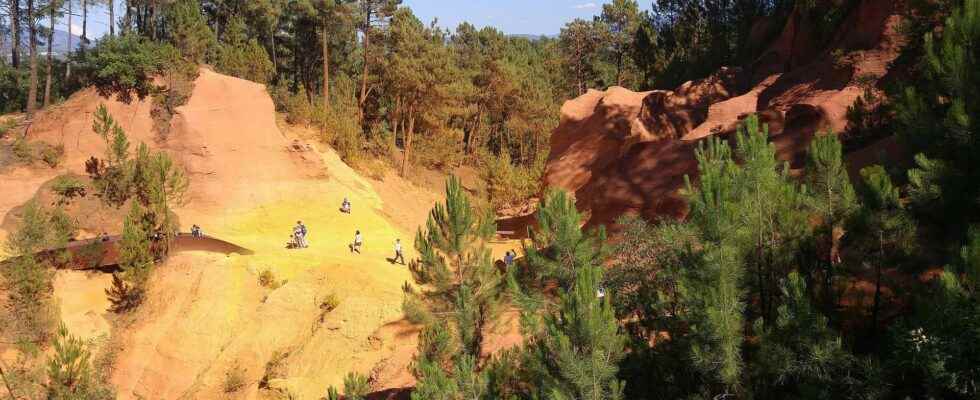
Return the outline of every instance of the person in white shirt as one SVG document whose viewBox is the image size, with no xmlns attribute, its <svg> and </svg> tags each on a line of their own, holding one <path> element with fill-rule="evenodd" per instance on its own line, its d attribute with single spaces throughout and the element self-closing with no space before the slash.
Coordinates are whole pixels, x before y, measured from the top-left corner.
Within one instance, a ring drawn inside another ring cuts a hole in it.
<svg viewBox="0 0 980 400">
<path fill-rule="evenodd" d="M 400 239 L 396 239 L 396 242 L 394 246 L 395 254 L 395 256 L 392 261 L 393 263 L 400 260 L 400 264 L 405 265 L 405 260 L 403 254 L 402 246 L 400 242 Z"/>
<path fill-rule="evenodd" d="M 351 245 L 351 251 L 354 252 L 361 253 L 360 249 L 363 243 L 361 234 L 359 230 L 357 230 L 355 234 L 354 241 Z"/>
</svg>

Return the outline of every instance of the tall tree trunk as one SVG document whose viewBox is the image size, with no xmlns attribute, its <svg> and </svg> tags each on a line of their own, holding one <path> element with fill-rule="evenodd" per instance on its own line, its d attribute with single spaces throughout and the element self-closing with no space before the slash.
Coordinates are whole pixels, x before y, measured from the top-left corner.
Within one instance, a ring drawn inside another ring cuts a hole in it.
<svg viewBox="0 0 980 400">
<path fill-rule="evenodd" d="M 322 38 L 323 71 L 323 105 L 325 114 L 330 112 L 330 76 L 329 65 L 330 57 L 327 26 L 328 20 L 326 13 L 323 17 Z"/>
<path fill-rule="evenodd" d="M 12 37 L 11 56 L 12 67 L 17 70 L 20 66 L 21 35 L 20 16 L 20 0 L 10 0 Z"/>
<path fill-rule="evenodd" d="M 48 31 L 47 44 L 47 54 L 46 77 L 43 105 L 46 109 L 51 103 L 52 72 L 53 56 L 52 57 L 53 50 L 53 36 L 55 24 L 55 19 L 56 9 L 52 3 L 49 7 L 50 11 L 49 17 L 50 27 Z"/>
<path fill-rule="evenodd" d="M 88 5 L 87 0 L 81 0 L 82 16 L 82 24 L 81 47 L 83 50 L 88 43 L 87 32 L 87 11 Z"/>
<path fill-rule="evenodd" d="M 876 259 L 876 280 L 872 316 L 872 335 L 877 337 L 880 302 L 881 296 L 881 287 L 882 263 L 884 251 L 883 246 L 883 233 L 879 231 L 879 256 L 877 261 Z"/>
<path fill-rule="evenodd" d="M 363 60 L 361 86 L 359 100 L 358 114 L 359 120 L 363 120 L 364 116 L 364 112 L 363 108 L 366 102 L 370 54 L 371 11 L 369 7 L 365 13 L 365 17 L 363 33 L 364 37 L 363 42 Z"/>
<path fill-rule="evenodd" d="M 131 4 L 131 0 L 125 0 L 124 4 L 125 6 L 125 10 L 123 20 L 123 26 L 122 33 L 125 34 L 129 32 L 131 28 L 132 21 Z"/>
<path fill-rule="evenodd" d="M 37 101 L 38 71 L 37 56 L 36 27 L 34 11 L 34 0 L 27 0 L 27 20 L 29 28 L 30 71 L 28 101 L 26 109 L 28 119 L 32 118 L 37 106 Z"/>
<path fill-rule="evenodd" d="M 415 120 L 416 118 L 414 105 L 408 107 L 408 126 L 405 132 L 403 160 L 401 171 L 403 177 L 407 176 L 408 167 L 409 167 L 412 145 L 412 141 L 414 133 Z"/>
<path fill-rule="evenodd" d="M 116 0 L 108 0 L 107 5 L 108 5 L 109 21 L 108 20 L 109 28 L 109 34 L 112 38 L 115 34 L 115 9 L 114 4 Z"/>
<path fill-rule="evenodd" d="M 67 43 L 67 47 L 66 52 L 71 53 L 72 51 L 72 13 L 73 15 L 72 5 L 74 0 L 67 0 L 67 20 L 68 28 Z M 66 79 L 70 78 L 71 74 L 71 59 L 69 56 L 66 60 L 66 68 L 65 77 Z"/>
</svg>

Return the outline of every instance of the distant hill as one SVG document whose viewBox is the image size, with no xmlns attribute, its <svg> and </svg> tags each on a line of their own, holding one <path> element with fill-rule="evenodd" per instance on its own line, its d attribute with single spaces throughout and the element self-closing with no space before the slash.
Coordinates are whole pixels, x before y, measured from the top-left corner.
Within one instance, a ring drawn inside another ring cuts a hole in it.
<svg viewBox="0 0 980 400">
<path fill-rule="evenodd" d="M 523 38 L 528 39 L 534 41 L 534 40 L 551 39 L 556 39 L 559 35 L 545 35 L 523 34 L 510 34 L 509 37 L 518 38 Z"/>
<path fill-rule="evenodd" d="M 81 44 L 81 38 L 59 29 L 55 29 L 53 39 L 52 51 L 56 57 L 63 57 L 69 53 L 69 49 L 72 51 L 77 50 Z M 0 52 L 0 56 L 9 61 L 10 55 L 10 45 L 12 41 L 9 29 L 0 31 Z M 39 54 L 44 54 L 47 50 L 47 36 L 39 32 L 38 39 L 38 50 Z M 29 35 L 29 31 L 25 29 L 20 38 L 21 45 L 24 50 L 24 56 L 27 57 Z M 69 48 L 69 34 L 71 37 L 71 48 Z"/>
</svg>

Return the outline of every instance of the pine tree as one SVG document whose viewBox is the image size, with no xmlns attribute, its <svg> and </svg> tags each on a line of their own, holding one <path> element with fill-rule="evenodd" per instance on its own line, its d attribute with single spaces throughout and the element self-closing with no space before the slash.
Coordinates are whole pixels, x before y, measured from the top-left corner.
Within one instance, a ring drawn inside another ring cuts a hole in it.
<svg viewBox="0 0 980 400">
<path fill-rule="evenodd" d="M 847 376 L 852 373 L 857 361 L 844 347 L 841 338 L 830 329 L 827 318 L 811 306 L 804 278 L 798 272 L 792 272 L 781 286 L 784 302 L 778 309 L 778 315 L 771 328 L 755 327 L 757 331 L 762 332 L 755 364 L 756 393 L 761 396 L 776 397 L 801 397 L 804 393 L 820 398 L 836 398 L 853 392 Z"/>
<path fill-rule="evenodd" d="M 166 16 L 170 40 L 184 58 L 198 63 L 203 62 L 207 59 L 215 46 L 215 37 L 201 12 L 199 2 L 195 0 L 177 0 L 172 4 L 168 6 Z"/>
<path fill-rule="evenodd" d="M 444 204 L 437 204 L 430 214 L 425 233 L 420 229 L 416 237 L 416 247 L 421 259 L 410 262 L 410 270 L 416 283 L 427 289 L 417 292 L 407 287 L 404 307 L 409 318 L 425 324 L 420 341 L 415 370 L 419 383 L 413 398 L 449 398 L 459 391 L 471 394 L 466 398 L 478 398 L 477 394 L 485 390 L 484 385 L 475 380 L 476 361 L 482 354 L 484 333 L 492 324 L 497 314 L 503 285 L 501 278 L 493 264 L 486 245 L 496 230 L 491 215 L 478 215 L 473 208 L 458 179 L 451 176 L 446 185 L 446 200 Z"/>
<path fill-rule="evenodd" d="M 145 293 L 145 286 L 149 278 L 154 260 L 151 251 L 150 233 L 146 221 L 145 210 L 136 202 L 132 202 L 131 210 L 124 221 L 122 237 L 118 244 L 120 273 L 113 275 L 113 282 L 111 287 L 105 290 L 112 304 L 111 311 L 119 313 L 133 310 L 142 303 Z"/>
<path fill-rule="evenodd" d="M 578 270 L 585 267 L 599 264 L 607 257 L 603 244 L 606 240 L 604 227 L 590 233 L 583 232 L 580 226 L 582 218 L 570 196 L 565 191 L 555 190 L 547 194 L 541 202 L 537 213 L 538 229 L 534 230 L 529 229 L 529 235 L 532 239 L 532 245 L 524 247 L 528 262 L 543 279 L 555 279 L 562 288 L 568 290 L 576 280 Z"/>
<path fill-rule="evenodd" d="M 861 169 L 863 184 L 859 192 L 862 199 L 862 208 L 859 212 L 854 223 L 855 243 L 863 255 L 869 255 L 868 259 L 862 261 L 863 267 L 874 270 L 875 290 L 871 313 L 870 327 L 872 334 L 877 334 L 879 325 L 884 268 L 894 267 L 903 260 L 908 260 L 914 251 L 916 226 L 904 208 L 898 187 L 894 186 L 883 166 L 877 165 Z"/>
<path fill-rule="evenodd" d="M 70 334 L 63 324 L 59 329 L 53 344 L 53 354 L 47 363 L 48 377 L 48 399 L 87 399 L 93 383 L 94 376 L 90 362 L 91 355 L 82 340 Z"/>
<path fill-rule="evenodd" d="M 555 399 L 616 399 L 622 397 L 623 385 L 617 378 L 618 364 L 624 355 L 625 337 L 620 333 L 617 319 L 603 287 L 603 265 L 607 256 L 601 243 L 604 239 L 603 228 L 596 234 L 587 234 L 581 231 L 581 216 L 576 209 L 574 203 L 564 191 L 553 190 L 548 192 L 539 209 L 539 229 L 534 235 L 533 245 L 525 247 L 527 268 L 540 272 L 539 280 L 558 279 L 557 302 L 553 304 L 548 295 L 540 296 L 532 294 L 541 290 L 542 282 L 524 282 L 526 287 L 521 287 L 516 280 L 516 271 L 510 271 L 509 282 L 515 298 L 522 305 L 522 331 L 532 338 L 527 345 L 533 358 L 525 368 L 530 368 L 536 382 L 531 382 L 544 397 Z"/>
<path fill-rule="evenodd" d="M 810 196 L 809 202 L 811 207 L 821 219 L 817 232 L 817 241 L 818 259 L 823 260 L 824 272 L 824 299 L 828 309 L 835 303 L 832 294 L 832 289 L 835 265 L 840 262 L 839 243 L 845 233 L 844 228 L 845 224 L 857 207 L 856 197 L 843 161 L 842 146 L 836 135 L 829 133 L 815 137 L 811 143 L 807 157 L 806 178 Z"/>
<path fill-rule="evenodd" d="M 625 338 L 619 331 L 619 326 L 608 297 L 599 295 L 602 281 L 602 267 L 597 265 L 585 265 L 575 271 L 576 277 L 574 284 L 569 290 L 561 294 L 557 311 L 545 318 L 545 333 L 540 339 L 539 355 L 544 356 L 542 363 L 550 366 L 551 380 L 543 386 L 551 399 L 589 399 L 593 400 L 622 398 L 624 387 L 617 377 L 618 364 L 624 355 Z"/>
<path fill-rule="evenodd" d="M 975 68 L 980 61 L 980 24 L 980 0 L 963 0 L 962 5 L 949 15 L 938 39 L 932 29 L 924 37 L 923 76 L 896 98 L 896 119 L 901 128 L 900 135 L 913 149 L 924 154 L 916 157 L 921 166 L 908 172 L 913 185 L 927 175 L 937 191 L 929 190 L 938 197 L 940 207 L 921 200 L 930 200 L 921 196 L 913 196 L 917 207 L 924 214 L 957 229 L 946 230 L 957 236 L 966 232 L 966 226 L 980 218 L 976 204 L 980 191 L 975 183 L 980 177 L 980 140 L 977 135 L 980 104 L 971 100 L 980 96 L 980 76 Z"/>
</svg>

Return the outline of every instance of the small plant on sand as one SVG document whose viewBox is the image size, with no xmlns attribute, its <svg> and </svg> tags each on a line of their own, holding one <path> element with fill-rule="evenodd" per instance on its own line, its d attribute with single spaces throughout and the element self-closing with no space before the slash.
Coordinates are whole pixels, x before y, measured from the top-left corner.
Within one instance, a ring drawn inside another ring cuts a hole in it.
<svg viewBox="0 0 980 400">
<path fill-rule="evenodd" d="M 369 393 L 371 388 L 367 377 L 363 375 L 351 372 L 347 374 L 344 380 L 344 394 L 342 397 L 334 386 L 329 386 L 326 396 L 322 399 L 331 400 L 338 400 L 342 399 L 347 400 L 364 400 Z"/>
<path fill-rule="evenodd" d="M 287 351 L 276 351 L 265 366 L 265 371 L 257 386 L 261 389 L 270 390 L 272 389 L 271 382 L 274 380 L 281 379 L 286 376 L 285 370 L 286 366 L 286 361 L 290 353 Z"/>
<path fill-rule="evenodd" d="M 268 269 L 264 269 L 266 270 L 261 271 L 258 277 L 258 281 L 260 286 L 268 288 L 275 290 L 282 286 L 284 282 L 277 280 L 273 272 Z"/>
<path fill-rule="evenodd" d="M 226 393 L 232 393 L 240 391 L 247 385 L 246 378 L 246 370 L 236 363 L 226 373 L 224 381 L 222 385 L 223 391 Z"/>
<path fill-rule="evenodd" d="M 54 145 L 42 142 L 39 142 L 37 146 L 38 157 L 47 165 L 52 168 L 55 168 L 59 166 L 64 158 L 65 152 L 64 145 L 60 144 Z"/>
<path fill-rule="evenodd" d="M 75 197 L 85 197 L 86 193 L 86 186 L 80 179 L 72 175 L 61 175 L 55 179 L 51 187 L 52 192 L 59 196 L 58 203 L 63 205 L 70 203 Z"/>
</svg>

